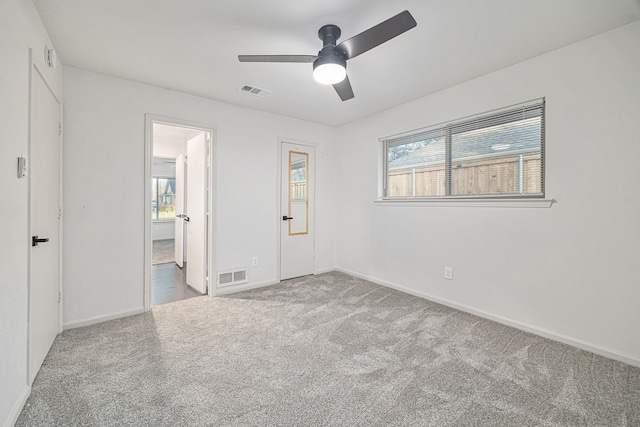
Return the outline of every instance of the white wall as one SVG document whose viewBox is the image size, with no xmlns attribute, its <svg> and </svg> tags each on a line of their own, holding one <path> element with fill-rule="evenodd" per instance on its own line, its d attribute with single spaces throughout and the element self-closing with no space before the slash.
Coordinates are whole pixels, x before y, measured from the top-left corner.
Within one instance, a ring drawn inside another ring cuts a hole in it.
<svg viewBox="0 0 640 427">
<path fill-rule="evenodd" d="M 176 158 L 180 154 L 186 154 L 186 139 L 178 138 L 174 138 L 163 136 L 154 136 L 153 146 L 154 156 L 157 157 Z"/>
<path fill-rule="evenodd" d="M 638 127 L 640 115 L 640 50 L 640 21 L 627 26 L 451 88 L 340 128 L 340 143 L 336 145 L 337 173 L 337 265 L 346 270 L 511 322 L 640 365 L 640 230 L 639 221 L 640 143 Z M 379 138 L 544 96 L 547 100 L 546 145 L 546 196 L 559 202 L 549 209 L 473 207 L 403 207 L 373 206 L 377 195 Z M 444 266 L 454 267 L 454 281 L 443 280 Z"/>
<path fill-rule="evenodd" d="M 279 228 L 277 149 L 279 137 L 317 143 L 317 265 L 320 270 L 335 268 L 333 172 L 332 146 L 336 129 L 248 109 L 72 68 L 65 68 L 65 103 L 64 196 L 66 207 L 64 244 L 65 248 L 65 300 L 64 321 L 66 326 L 119 314 L 139 311 L 143 308 L 144 228 L 144 141 L 145 113 L 212 125 L 216 127 L 217 150 L 216 173 L 217 196 L 215 237 L 218 270 L 227 270 L 251 265 L 252 256 L 259 256 L 259 266 L 249 268 L 250 285 L 277 281 L 277 243 Z M 100 162 L 119 165 L 119 174 L 96 166 Z M 118 201 L 111 206 L 110 199 Z"/>
<path fill-rule="evenodd" d="M 28 155 L 29 83 L 29 48 L 33 49 L 34 60 L 55 92 L 62 96 L 62 66 L 52 70 L 44 66 L 44 47 L 52 45 L 31 2 L 20 0 L 1 0 L 0 5 L 0 93 L 0 180 L 2 184 L 2 196 L 5 203 L 0 212 L 0 425 L 12 425 L 20 411 L 29 391 L 27 380 L 27 280 L 29 247 L 28 242 L 28 179 L 17 179 L 17 157 Z"/>
<path fill-rule="evenodd" d="M 175 239 L 175 225 L 174 221 L 154 221 L 152 225 L 152 240 L 158 240 Z"/>
</svg>

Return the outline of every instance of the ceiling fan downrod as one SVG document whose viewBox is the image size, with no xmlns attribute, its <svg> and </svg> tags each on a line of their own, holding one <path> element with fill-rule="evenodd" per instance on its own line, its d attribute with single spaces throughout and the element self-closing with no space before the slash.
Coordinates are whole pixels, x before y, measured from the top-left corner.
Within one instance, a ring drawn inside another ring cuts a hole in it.
<svg viewBox="0 0 640 427">
<path fill-rule="evenodd" d="M 332 46 L 336 47 L 337 40 L 341 35 L 341 31 L 339 27 L 335 25 L 329 24 L 321 27 L 318 32 L 318 36 L 323 42 L 323 47 Z"/>
</svg>

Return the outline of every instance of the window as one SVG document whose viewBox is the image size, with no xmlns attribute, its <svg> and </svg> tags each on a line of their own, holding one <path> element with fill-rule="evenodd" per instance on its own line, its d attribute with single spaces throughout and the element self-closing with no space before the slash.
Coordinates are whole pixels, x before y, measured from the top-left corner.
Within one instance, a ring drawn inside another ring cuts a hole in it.
<svg viewBox="0 0 640 427">
<path fill-rule="evenodd" d="M 290 152 L 291 159 L 290 160 L 290 166 L 291 176 L 290 180 L 291 186 L 291 200 L 299 200 L 306 201 L 306 187 L 307 175 L 306 168 L 307 158 L 306 153 Z"/>
<path fill-rule="evenodd" d="M 175 178 L 152 177 L 152 219 L 157 220 L 171 220 L 175 218 Z"/>
<path fill-rule="evenodd" d="M 544 98 L 522 104 L 435 126 L 400 136 L 382 139 L 384 154 L 383 197 L 388 198 L 451 198 L 544 197 Z"/>
</svg>

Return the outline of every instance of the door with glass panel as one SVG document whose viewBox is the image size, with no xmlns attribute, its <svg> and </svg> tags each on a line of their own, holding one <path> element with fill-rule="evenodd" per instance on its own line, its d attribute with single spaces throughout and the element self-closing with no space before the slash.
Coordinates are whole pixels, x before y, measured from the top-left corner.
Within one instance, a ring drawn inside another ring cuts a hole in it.
<svg viewBox="0 0 640 427">
<path fill-rule="evenodd" d="M 314 179 L 315 151 L 312 146 L 282 142 L 282 172 L 281 183 L 282 187 L 281 204 L 281 280 L 313 274 L 315 263 L 314 238 Z"/>
</svg>

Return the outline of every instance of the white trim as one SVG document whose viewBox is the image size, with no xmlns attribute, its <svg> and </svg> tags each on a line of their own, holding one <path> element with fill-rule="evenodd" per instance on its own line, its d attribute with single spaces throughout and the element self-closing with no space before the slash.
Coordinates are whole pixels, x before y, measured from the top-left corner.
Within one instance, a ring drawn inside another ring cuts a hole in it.
<svg viewBox="0 0 640 427">
<path fill-rule="evenodd" d="M 277 172 L 276 187 L 277 185 L 275 215 L 276 227 L 275 252 L 276 272 L 276 276 L 280 281 L 281 275 L 281 248 L 282 232 L 281 228 L 282 216 L 282 148 L 283 138 L 277 138 L 276 157 L 277 155 Z"/>
<path fill-rule="evenodd" d="M 58 253 L 59 265 L 58 269 L 59 275 L 58 289 L 59 293 L 59 301 L 58 308 L 59 312 L 58 329 L 58 333 L 63 332 L 64 312 L 64 252 L 63 246 L 64 244 L 64 218 L 65 214 L 64 205 L 64 135 L 65 130 L 63 118 L 64 108 L 62 98 L 59 101 L 59 122 L 60 126 L 59 143 L 59 229 L 59 242 Z"/>
<path fill-rule="evenodd" d="M 209 150 L 209 174 L 208 179 L 209 193 L 209 197 L 207 209 L 209 213 L 208 218 L 208 257 L 207 261 L 208 267 L 207 277 L 208 283 L 208 295 L 214 298 L 217 294 L 217 280 L 215 277 L 217 269 L 216 244 L 216 239 L 213 237 L 218 235 L 217 228 L 217 216 L 216 212 L 217 204 L 217 180 L 216 175 L 217 169 L 217 127 L 212 127 L 209 133 L 210 139 L 208 144 Z"/>
<path fill-rule="evenodd" d="M 10 411 L 7 418 L 4 423 L 4 427 L 13 427 L 17 421 L 31 392 L 31 387 L 25 385 L 20 393 L 18 398 L 13 406 Z"/>
<path fill-rule="evenodd" d="M 427 293 L 413 290 L 403 286 L 364 275 L 342 268 L 336 268 L 337 271 L 347 274 L 393 289 L 459 310 L 521 330 L 584 350 L 615 360 L 628 364 L 632 366 L 640 367 L 640 360 L 629 355 L 624 354 L 616 350 L 590 343 L 545 329 L 489 313 L 463 304 L 459 304 L 449 300 L 437 297 Z"/>
<path fill-rule="evenodd" d="M 227 287 L 219 288 L 216 296 L 221 296 L 233 294 L 244 291 L 265 287 L 280 283 L 280 280 L 271 280 L 269 281 L 265 281 L 240 285 L 236 285 Z"/>
<path fill-rule="evenodd" d="M 143 297 L 144 311 L 149 311 L 152 306 L 152 275 L 151 271 L 152 257 L 152 228 L 153 222 L 151 208 L 151 183 L 153 167 L 153 124 L 162 124 L 179 127 L 183 127 L 200 130 L 209 134 L 210 139 L 207 145 L 209 154 L 208 162 L 210 166 L 206 184 L 209 189 L 209 199 L 207 209 L 209 214 L 207 220 L 208 234 L 207 238 L 208 254 L 206 275 L 207 283 L 207 295 L 216 296 L 216 287 L 212 278 L 216 270 L 215 241 L 214 237 L 217 233 L 214 227 L 217 216 L 215 211 L 216 203 L 216 181 L 215 177 L 217 169 L 216 165 L 217 155 L 217 128 L 212 125 L 152 114 L 145 114 L 145 170 L 144 183 L 145 187 L 144 204 L 144 270 Z"/>
<path fill-rule="evenodd" d="M 558 202 L 554 199 L 538 199 L 532 198 L 524 199 L 509 199 L 505 198 L 501 199 L 471 198 L 446 198 L 448 199 L 438 198 L 431 199 L 425 198 L 403 198 L 401 199 L 379 199 L 374 201 L 375 206 L 414 207 L 481 207 L 504 208 L 549 208 L 554 204 Z"/>
<path fill-rule="evenodd" d="M 24 237 L 28 242 L 32 235 L 32 180 L 30 171 L 30 167 L 32 148 L 32 119 L 33 77 L 33 69 L 35 66 L 33 59 L 33 51 L 29 47 L 28 100 L 28 122 L 27 171 L 27 191 L 28 195 L 27 206 L 27 236 Z M 32 351 L 31 338 L 31 288 L 32 283 L 31 276 L 32 254 L 32 247 L 28 245 L 27 256 L 27 293 L 26 332 L 26 383 L 29 388 L 31 384 L 31 355 Z"/>
<path fill-rule="evenodd" d="M 66 330 L 73 329 L 81 327 L 88 326 L 109 321 L 144 313 L 146 310 L 142 308 L 132 310 L 103 315 L 93 317 L 81 320 L 65 323 L 62 328 L 66 331 Z"/>
<path fill-rule="evenodd" d="M 147 114 L 145 117 L 145 153 L 144 176 L 144 197 L 143 201 L 144 205 L 143 209 L 144 213 L 144 245 L 143 290 L 143 301 L 144 311 L 150 311 L 152 302 L 151 289 L 152 278 L 151 274 L 152 254 L 152 241 L 153 237 L 152 227 L 153 223 L 151 202 L 152 196 L 151 182 L 153 173 L 153 117 Z"/>
<path fill-rule="evenodd" d="M 331 268 L 326 268 L 317 270 L 316 273 L 318 275 L 332 272 L 337 271 L 338 271 L 337 267 L 329 267 Z"/>
</svg>

